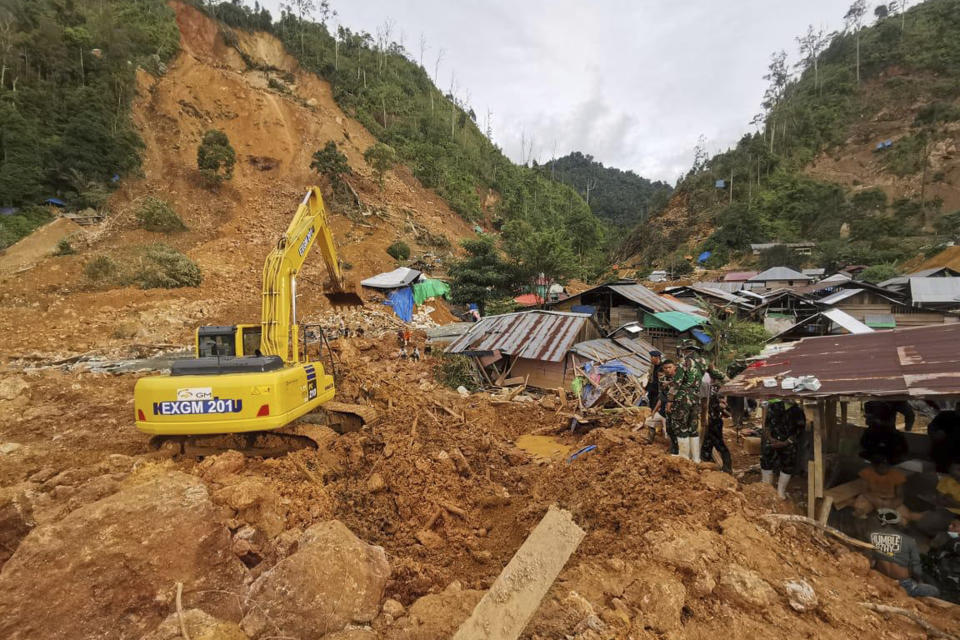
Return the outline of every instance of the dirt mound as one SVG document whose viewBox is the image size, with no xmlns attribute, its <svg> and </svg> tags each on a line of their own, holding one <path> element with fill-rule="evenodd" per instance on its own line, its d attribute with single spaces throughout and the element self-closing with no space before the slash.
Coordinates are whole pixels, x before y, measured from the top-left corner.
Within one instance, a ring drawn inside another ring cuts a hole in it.
<svg viewBox="0 0 960 640">
<path fill-rule="evenodd" d="M 42 227 L 0 253 L 0 273 L 11 273 L 28 269 L 42 260 L 51 256 L 61 240 L 82 234 L 84 229 L 68 218 L 58 218 Z"/>
<path fill-rule="evenodd" d="M 941 252 L 911 268 L 911 271 L 918 271 L 946 267 L 960 271 L 960 245 L 947 248 Z"/>
</svg>

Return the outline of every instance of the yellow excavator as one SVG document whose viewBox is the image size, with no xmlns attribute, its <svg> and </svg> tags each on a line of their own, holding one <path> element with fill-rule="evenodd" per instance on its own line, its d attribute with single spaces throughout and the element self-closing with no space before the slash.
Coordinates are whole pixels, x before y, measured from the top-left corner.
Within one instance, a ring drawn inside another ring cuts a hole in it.
<svg viewBox="0 0 960 640">
<path fill-rule="evenodd" d="M 134 394 L 136 428 L 153 436 L 154 446 L 171 446 L 188 455 L 203 455 L 237 448 L 251 455 L 278 455 L 307 446 L 314 446 L 329 431 L 316 425 L 326 425 L 340 432 L 355 430 L 377 419 L 376 411 L 370 407 L 334 402 L 335 388 L 332 355 L 330 373 L 318 359 L 310 361 L 308 346 L 327 344 L 321 327 L 299 326 L 296 319 L 296 278 L 314 243 L 318 242 L 330 279 L 323 292 L 336 306 L 363 305 L 361 297 L 344 280 L 319 188 L 310 188 L 289 226 L 264 264 L 261 323 L 199 327 L 195 334 L 195 358 L 173 361 L 170 375 L 142 378 L 137 382 Z"/>
</svg>

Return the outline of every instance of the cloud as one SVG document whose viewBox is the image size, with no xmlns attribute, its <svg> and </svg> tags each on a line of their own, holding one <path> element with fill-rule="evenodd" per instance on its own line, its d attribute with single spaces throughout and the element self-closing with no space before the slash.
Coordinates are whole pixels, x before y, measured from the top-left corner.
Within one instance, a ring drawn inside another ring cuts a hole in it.
<svg viewBox="0 0 960 640">
<path fill-rule="evenodd" d="M 648 177 L 672 182 L 690 166 L 698 136 L 705 135 L 711 152 L 729 147 L 751 128 L 749 122 L 758 110 L 770 53 L 777 49 L 795 50 L 794 36 L 804 32 L 808 24 L 838 24 L 847 5 L 836 0 L 787 1 L 747 0 L 723 4 L 708 0 L 529 0 L 478 0 L 440 3 L 433 0 L 333 0 L 339 21 L 350 28 L 375 32 L 378 25 L 391 17 L 396 39 L 402 32 L 407 48 L 418 58 L 421 32 L 430 44 L 424 62 L 432 76 L 438 50 L 444 49 L 438 82 L 447 91 L 455 74 L 458 96 L 467 95 L 481 122 L 490 108 L 495 141 L 513 160 L 521 160 L 521 139 L 534 139 L 534 156 L 542 161 L 571 151 L 586 152 L 607 165 L 632 170 Z M 260 0 L 277 14 L 278 0 Z"/>
</svg>

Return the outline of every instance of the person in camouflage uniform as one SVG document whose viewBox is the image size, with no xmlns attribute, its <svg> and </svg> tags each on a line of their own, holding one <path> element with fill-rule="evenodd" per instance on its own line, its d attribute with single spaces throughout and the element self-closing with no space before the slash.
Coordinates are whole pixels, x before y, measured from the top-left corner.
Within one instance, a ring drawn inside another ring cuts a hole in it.
<svg viewBox="0 0 960 640">
<path fill-rule="evenodd" d="M 704 433 L 701 450 L 701 459 L 708 461 L 712 459 L 714 448 L 720 454 L 722 462 L 722 471 L 732 474 L 732 459 L 730 451 L 724 441 L 723 436 L 723 414 L 726 407 L 726 401 L 716 393 L 717 388 L 713 387 L 708 406 L 708 418 Z"/>
<path fill-rule="evenodd" d="M 802 408 L 796 404 L 778 399 L 773 399 L 768 402 L 765 420 L 761 438 L 761 458 L 760 462 L 762 481 L 772 484 L 774 472 L 779 472 L 777 487 L 780 498 L 786 498 L 785 492 L 790 478 L 795 472 L 797 456 L 797 444 L 805 425 L 805 416 Z"/>
<path fill-rule="evenodd" d="M 678 455 L 700 463 L 700 442 L 698 424 L 700 409 L 700 387 L 705 372 L 715 372 L 696 352 L 696 347 L 689 343 L 684 343 L 679 347 L 684 356 L 671 380 L 667 398 L 668 402 L 666 407 L 668 423 L 678 441 Z"/>
</svg>

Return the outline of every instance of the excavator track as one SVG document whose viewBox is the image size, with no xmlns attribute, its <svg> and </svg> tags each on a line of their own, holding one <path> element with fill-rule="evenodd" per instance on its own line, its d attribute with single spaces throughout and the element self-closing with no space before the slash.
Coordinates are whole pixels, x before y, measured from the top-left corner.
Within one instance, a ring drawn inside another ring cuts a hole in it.
<svg viewBox="0 0 960 640">
<path fill-rule="evenodd" d="M 378 418 L 377 411 L 371 407 L 331 401 L 324 404 L 321 409 L 301 417 L 298 422 L 270 431 L 201 435 L 154 436 L 150 441 L 152 448 L 169 451 L 176 456 L 201 458 L 233 450 L 239 451 L 250 457 L 280 457 L 292 452 L 304 449 L 323 449 L 340 434 L 356 431 L 367 425 L 373 425 Z"/>
</svg>

